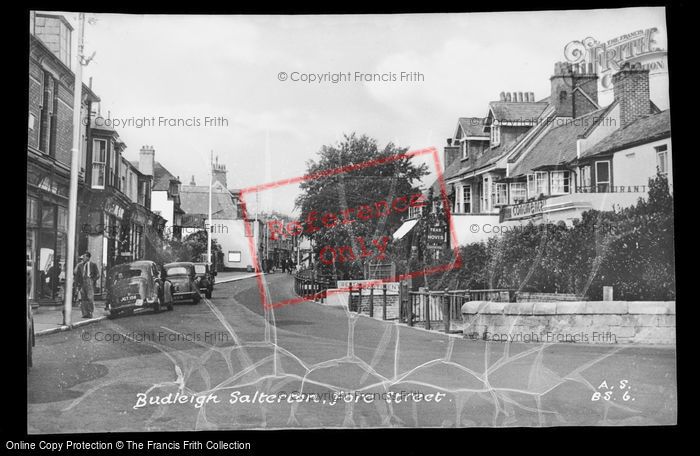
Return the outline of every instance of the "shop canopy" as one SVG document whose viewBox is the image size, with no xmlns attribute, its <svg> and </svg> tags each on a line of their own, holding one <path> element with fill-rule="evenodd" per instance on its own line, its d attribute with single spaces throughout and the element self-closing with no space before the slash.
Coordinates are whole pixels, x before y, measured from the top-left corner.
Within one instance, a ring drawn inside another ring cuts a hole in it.
<svg viewBox="0 0 700 456">
<path fill-rule="evenodd" d="M 414 220 L 409 220 L 403 223 L 397 230 L 393 235 L 393 238 L 397 240 L 403 238 L 407 233 L 411 231 L 418 221 L 417 219 L 412 219 Z"/>
</svg>

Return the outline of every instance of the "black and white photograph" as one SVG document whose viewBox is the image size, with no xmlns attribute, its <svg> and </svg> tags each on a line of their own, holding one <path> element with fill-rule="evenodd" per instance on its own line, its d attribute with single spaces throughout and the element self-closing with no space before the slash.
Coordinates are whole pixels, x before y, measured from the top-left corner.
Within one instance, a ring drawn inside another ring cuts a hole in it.
<svg viewBox="0 0 700 456">
<path fill-rule="evenodd" d="M 233 431 L 326 430 L 449 428 L 665 427 L 678 425 L 674 176 L 667 8 L 650 6 L 605 9 L 373 14 L 176 14 L 27 10 L 26 161 L 26 436 L 3 442 L 8 450 L 255 450 Z M 96 438 L 125 432 L 142 442 Z"/>
</svg>

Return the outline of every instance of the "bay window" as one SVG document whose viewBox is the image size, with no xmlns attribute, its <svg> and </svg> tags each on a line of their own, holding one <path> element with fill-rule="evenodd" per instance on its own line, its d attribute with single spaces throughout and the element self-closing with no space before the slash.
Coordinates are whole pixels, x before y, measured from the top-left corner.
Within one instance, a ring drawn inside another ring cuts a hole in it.
<svg viewBox="0 0 700 456">
<path fill-rule="evenodd" d="M 564 194 L 569 193 L 569 186 L 570 176 L 569 171 L 551 171 L 550 174 L 550 194 L 555 195 L 560 194 Z"/>
<path fill-rule="evenodd" d="M 516 204 L 526 201 L 526 195 L 527 191 L 526 187 L 526 183 L 520 182 L 514 182 L 510 184 L 510 204 Z"/>
<path fill-rule="evenodd" d="M 105 182 L 105 172 L 107 149 L 106 141 L 102 140 L 96 139 L 93 142 L 92 167 L 92 188 L 104 188 Z"/>
</svg>

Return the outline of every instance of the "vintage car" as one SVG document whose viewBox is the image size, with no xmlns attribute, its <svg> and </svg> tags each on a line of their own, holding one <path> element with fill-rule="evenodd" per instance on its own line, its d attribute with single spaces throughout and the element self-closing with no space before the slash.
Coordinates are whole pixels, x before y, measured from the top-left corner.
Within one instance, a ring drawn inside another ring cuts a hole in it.
<svg viewBox="0 0 700 456">
<path fill-rule="evenodd" d="M 200 292 L 204 294 L 207 299 L 211 298 L 214 287 L 215 281 L 215 277 L 217 274 L 216 270 L 213 268 L 211 263 L 203 263 L 194 263 L 194 267 L 196 276 L 200 278 L 199 287 Z"/>
<path fill-rule="evenodd" d="M 175 262 L 164 265 L 166 278 L 172 285 L 172 294 L 175 302 L 190 302 L 196 305 L 201 300 L 201 296 L 199 287 L 200 279 L 196 274 L 195 270 L 194 263 L 190 262 Z"/>
<path fill-rule="evenodd" d="M 143 260 L 125 264 L 118 265 L 110 269 L 107 274 L 107 304 L 111 317 L 124 313 L 132 313 L 134 309 L 143 308 L 151 308 L 158 313 L 164 306 L 169 310 L 173 310 L 173 297 L 171 291 L 171 283 L 164 278 L 160 267 L 155 262 Z"/>
</svg>

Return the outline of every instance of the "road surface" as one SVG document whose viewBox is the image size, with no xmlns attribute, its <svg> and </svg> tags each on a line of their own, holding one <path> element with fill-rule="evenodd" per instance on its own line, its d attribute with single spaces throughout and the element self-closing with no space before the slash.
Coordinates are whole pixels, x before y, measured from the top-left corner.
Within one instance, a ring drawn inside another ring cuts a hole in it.
<svg viewBox="0 0 700 456">
<path fill-rule="evenodd" d="M 675 349 L 671 347 L 485 342 L 434 333 L 348 313 L 345 309 L 307 302 L 263 312 L 255 278 L 217 285 L 213 298 L 194 305 L 180 304 L 172 312 L 146 313 L 105 321 L 78 329 L 37 338 L 33 367 L 28 376 L 28 427 L 30 434 L 88 432 L 309 428 L 615 425 L 659 425 L 676 423 L 677 402 Z M 293 297 L 293 279 L 286 274 L 264 276 L 271 302 Z"/>
</svg>

